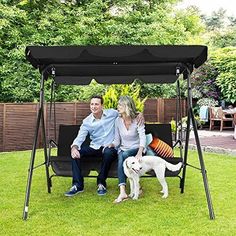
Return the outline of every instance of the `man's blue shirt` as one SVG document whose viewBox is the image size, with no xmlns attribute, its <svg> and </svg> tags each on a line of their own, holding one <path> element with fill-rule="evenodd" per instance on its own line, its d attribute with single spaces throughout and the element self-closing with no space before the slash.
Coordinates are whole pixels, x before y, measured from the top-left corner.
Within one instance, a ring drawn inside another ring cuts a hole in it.
<svg viewBox="0 0 236 236">
<path fill-rule="evenodd" d="M 89 116 L 84 119 L 77 136 L 73 142 L 72 146 L 77 144 L 79 151 L 80 149 L 82 144 L 86 138 L 87 135 L 89 134 L 91 140 L 90 147 L 95 148 L 93 149 L 98 149 L 102 146 L 105 146 L 109 144 L 114 140 L 115 126 L 115 121 L 118 116 L 118 112 L 116 110 L 112 109 L 104 109 L 103 112 L 101 119 L 97 119 L 93 116 L 92 112 Z"/>
</svg>

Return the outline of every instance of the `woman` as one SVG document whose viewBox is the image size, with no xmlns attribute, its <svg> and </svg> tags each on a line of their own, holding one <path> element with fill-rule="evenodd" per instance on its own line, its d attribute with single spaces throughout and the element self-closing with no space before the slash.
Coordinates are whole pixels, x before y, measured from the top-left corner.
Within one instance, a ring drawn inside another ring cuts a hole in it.
<svg viewBox="0 0 236 236">
<path fill-rule="evenodd" d="M 134 102 L 132 98 L 128 96 L 121 96 L 119 100 L 117 109 L 120 116 L 116 119 L 115 124 L 115 138 L 110 147 L 118 147 L 118 174 L 120 193 L 116 200 L 115 198 L 115 203 L 119 203 L 128 198 L 128 196 L 126 193 L 126 177 L 124 173 L 123 167 L 123 163 L 126 158 L 130 156 L 135 156 L 140 161 L 142 156 L 146 142 L 146 140 L 144 124 L 138 125 L 136 120 L 137 114 L 136 108 Z"/>
</svg>

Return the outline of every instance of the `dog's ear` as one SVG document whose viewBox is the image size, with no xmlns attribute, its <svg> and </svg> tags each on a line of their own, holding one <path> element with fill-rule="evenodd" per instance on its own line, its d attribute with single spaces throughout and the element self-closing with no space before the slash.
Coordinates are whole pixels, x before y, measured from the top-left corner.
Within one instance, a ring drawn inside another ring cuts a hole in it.
<svg viewBox="0 0 236 236">
<path fill-rule="evenodd" d="M 133 165 L 135 161 L 135 157 L 133 156 L 131 156 L 126 159 L 127 160 L 126 164 L 129 169 L 133 168 L 132 167 L 132 163 Z"/>
<path fill-rule="evenodd" d="M 127 160 L 126 158 L 123 162 L 123 167 L 124 169 L 128 169 L 129 168 L 128 165 Z"/>
<path fill-rule="evenodd" d="M 124 161 L 126 166 L 130 169 L 131 168 L 132 158 L 133 157 L 127 157 L 129 158 L 125 159 L 125 161 Z"/>
</svg>

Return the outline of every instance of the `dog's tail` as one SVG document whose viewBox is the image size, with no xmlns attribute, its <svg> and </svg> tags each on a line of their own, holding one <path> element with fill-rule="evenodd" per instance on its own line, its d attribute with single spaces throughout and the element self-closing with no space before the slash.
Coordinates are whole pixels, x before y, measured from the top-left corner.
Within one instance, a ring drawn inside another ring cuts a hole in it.
<svg viewBox="0 0 236 236">
<path fill-rule="evenodd" d="M 182 166 L 182 162 L 180 162 L 177 164 L 172 164 L 168 162 L 165 162 L 166 168 L 171 171 L 176 171 L 180 170 L 180 169 Z"/>
</svg>

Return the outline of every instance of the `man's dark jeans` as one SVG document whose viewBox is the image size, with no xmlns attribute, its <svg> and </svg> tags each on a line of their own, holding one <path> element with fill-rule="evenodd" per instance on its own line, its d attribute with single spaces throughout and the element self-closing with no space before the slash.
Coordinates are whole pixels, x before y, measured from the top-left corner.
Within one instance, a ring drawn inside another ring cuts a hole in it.
<svg viewBox="0 0 236 236">
<path fill-rule="evenodd" d="M 76 185 L 79 188 L 84 188 L 84 179 L 82 174 L 82 170 L 81 159 L 85 158 L 89 158 L 92 160 L 91 161 L 96 158 L 100 158 L 101 162 L 101 169 L 99 174 L 97 178 L 97 184 L 102 184 L 105 188 L 106 186 L 106 181 L 111 165 L 112 162 L 117 159 L 117 150 L 113 148 L 110 148 L 106 147 L 103 151 L 103 147 L 97 150 L 92 148 L 88 146 L 85 146 L 81 148 L 80 153 L 80 159 L 72 159 L 72 170 L 73 174 L 72 185 Z"/>
</svg>

